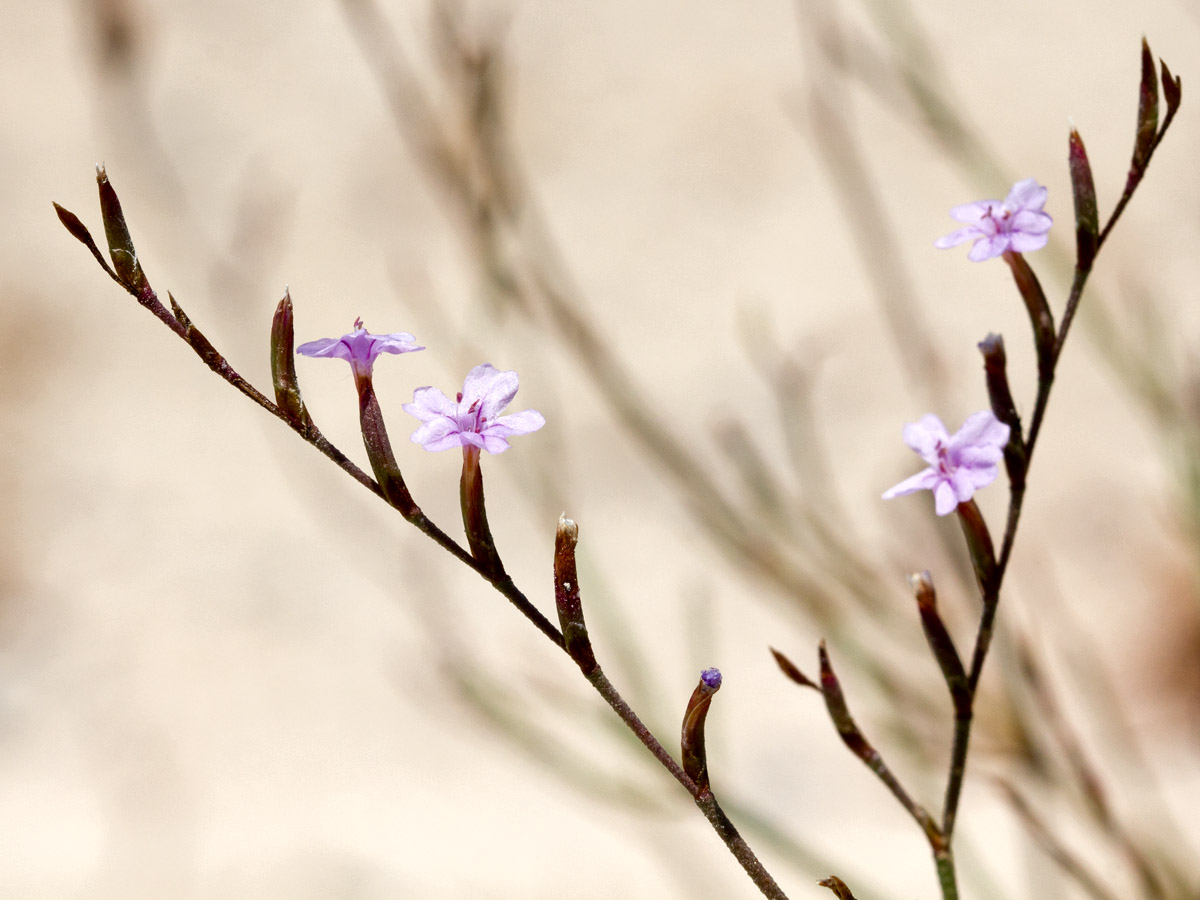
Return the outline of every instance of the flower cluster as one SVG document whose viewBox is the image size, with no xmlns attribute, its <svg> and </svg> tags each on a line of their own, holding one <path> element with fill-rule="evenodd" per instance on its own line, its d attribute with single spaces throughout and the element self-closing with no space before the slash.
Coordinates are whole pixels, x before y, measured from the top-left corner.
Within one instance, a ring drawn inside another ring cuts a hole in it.
<svg viewBox="0 0 1200 900">
<path fill-rule="evenodd" d="M 498 370 L 486 362 L 469 371 L 456 401 L 452 401 L 436 388 L 427 386 L 415 389 L 412 403 L 403 405 L 403 409 L 424 423 L 411 436 L 412 441 L 423 445 L 430 452 L 458 447 L 482 449 L 496 455 L 509 448 L 508 437 L 534 432 L 545 425 L 544 417 L 534 409 L 506 416 L 499 415 L 511 402 L 519 387 L 517 372 Z M 365 331 L 361 319 L 356 319 L 354 331 L 339 338 L 320 339 L 300 345 L 296 352 L 306 356 L 344 359 L 349 362 L 357 379 L 371 379 L 374 361 L 382 352 L 397 354 L 425 349 L 415 345 L 415 337 L 407 332 L 377 335 Z"/>
<path fill-rule="evenodd" d="M 1010 426 L 1000 421 L 990 409 L 971 415 L 952 437 L 936 415 L 928 414 L 916 422 L 905 425 L 902 432 L 905 443 L 927 463 L 927 468 L 894 486 L 883 494 L 884 500 L 929 489 L 934 494 L 936 515 L 944 516 L 971 500 L 976 491 L 992 483 L 998 477 L 998 467 L 1010 438 Z M 1011 264 L 1020 257 L 1009 256 L 1038 249 L 1047 243 L 1052 220 L 1043 210 L 1049 193 L 1031 177 L 1013 185 L 1004 201 L 986 200 L 953 207 L 950 215 L 967 226 L 937 240 L 935 246 L 947 249 L 970 240 L 976 241 L 967 256 L 974 262 L 1003 255 Z"/>
</svg>

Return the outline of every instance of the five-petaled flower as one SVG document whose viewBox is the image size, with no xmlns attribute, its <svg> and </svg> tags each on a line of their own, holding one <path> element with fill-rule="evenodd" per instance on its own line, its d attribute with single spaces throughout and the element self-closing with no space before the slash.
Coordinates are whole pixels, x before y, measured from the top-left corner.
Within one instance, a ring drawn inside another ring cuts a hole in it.
<svg viewBox="0 0 1200 900">
<path fill-rule="evenodd" d="M 546 423 L 543 416 L 535 410 L 525 410 L 508 416 L 498 416 L 512 400 L 519 387 L 518 375 L 513 371 L 500 371 L 485 363 L 474 368 L 469 372 L 456 401 L 452 401 L 436 388 L 424 387 L 414 390 L 413 403 L 403 405 L 402 409 L 424 422 L 411 436 L 412 442 L 421 444 L 429 451 L 439 451 L 459 446 L 486 450 L 494 455 L 509 448 L 508 437 L 537 431 Z"/>
<path fill-rule="evenodd" d="M 885 500 L 927 489 L 934 493 L 936 514 L 943 517 L 956 509 L 957 505 L 971 499 L 974 492 L 994 481 L 998 474 L 997 464 L 1003 457 L 1003 450 L 1009 439 L 1010 427 L 998 420 L 991 410 L 984 410 L 970 416 L 956 434 L 950 437 L 939 417 L 931 414 L 923 416 L 918 422 L 906 424 L 902 432 L 905 443 L 928 463 L 928 468 L 893 487 L 882 495 Z"/>
<path fill-rule="evenodd" d="M 939 248 L 950 248 L 970 240 L 976 240 L 967 257 L 973 261 L 983 261 L 1009 252 L 1024 253 L 1042 248 L 1047 242 L 1052 218 L 1042 210 L 1049 191 L 1031 178 L 1015 183 L 1004 201 L 986 200 L 953 207 L 950 214 L 953 218 L 967 226 L 937 240 L 934 245 Z"/>
<path fill-rule="evenodd" d="M 369 333 L 364 327 L 361 319 L 356 319 L 354 325 L 355 330 L 339 338 L 318 339 L 301 345 L 296 349 L 299 354 L 311 357 L 342 358 L 350 363 L 356 379 L 370 378 L 375 359 L 382 353 L 398 354 L 426 349 L 416 345 L 414 335 L 405 332 L 377 335 Z"/>
</svg>

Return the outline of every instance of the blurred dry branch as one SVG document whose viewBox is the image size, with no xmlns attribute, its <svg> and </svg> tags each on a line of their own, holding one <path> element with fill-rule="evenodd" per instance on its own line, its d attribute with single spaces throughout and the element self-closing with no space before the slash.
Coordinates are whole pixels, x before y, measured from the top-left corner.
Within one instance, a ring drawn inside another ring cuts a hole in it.
<svg viewBox="0 0 1200 900">
<path fill-rule="evenodd" d="M 375 4 L 367 0 L 342 0 L 347 19 L 390 104 L 397 127 L 454 212 L 471 259 L 478 261 L 480 283 L 500 315 L 521 317 L 556 337 L 591 382 L 617 419 L 672 483 L 716 547 L 748 574 L 772 586 L 782 600 L 816 622 L 858 668 L 906 712 L 888 723 L 901 742 L 922 756 L 924 720 L 935 721 L 937 702 L 918 679 L 895 671 L 859 630 L 849 628 L 851 608 L 888 619 L 897 615 L 875 567 L 856 549 L 863 544 L 830 527 L 829 494 L 816 487 L 811 498 L 788 490 L 745 425 L 733 419 L 720 426 L 715 436 L 742 485 L 745 505 L 660 422 L 643 391 L 595 327 L 511 147 L 505 113 L 503 29 L 495 23 L 474 27 L 454 3 L 434 5 L 432 47 L 439 92 L 436 104 Z M 823 159 L 848 211 L 850 225 L 912 387 L 937 409 L 944 384 L 943 367 L 904 271 L 904 263 L 854 134 L 841 112 L 841 80 L 847 73 L 870 76 L 876 87 L 897 82 L 880 76 L 881 58 L 861 66 L 863 37 L 843 38 L 840 23 L 805 6 L 800 18 L 817 33 L 810 109 Z M 912 61 L 923 45 L 915 25 L 904 31 L 904 53 L 886 64 L 889 71 L 899 68 L 904 92 L 943 147 L 990 177 L 999 169 L 937 91 Z M 775 354 L 775 361 L 763 363 L 763 373 L 784 414 L 795 474 L 803 485 L 827 485 L 826 462 L 811 452 L 816 426 L 802 402 L 811 379 L 790 354 Z M 1023 714 L 1011 704 L 997 716 L 1002 722 Z M 891 637 L 903 647 L 912 638 L 900 630 Z"/>
<path fill-rule="evenodd" d="M 633 377 L 587 315 L 588 308 L 567 269 L 520 164 L 512 154 L 506 115 L 502 30 L 497 24 L 473 25 L 455 3 L 435 4 L 432 25 L 433 62 L 440 90 L 436 104 L 376 4 L 368 0 L 342 0 L 347 19 L 390 104 L 396 126 L 454 214 L 467 248 L 467 258 L 477 263 L 481 286 L 500 314 L 522 316 L 560 342 L 617 419 L 671 483 L 715 546 L 742 570 L 775 589 L 765 596 L 815 622 L 907 712 L 888 723 L 914 747 L 922 746 L 911 723 L 932 707 L 920 679 L 890 670 L 851 625 L 846 604 L 884 609 L 874 569 L 846 538 L 838 539 L 829 527 L 812 527 L 817 517 L 809 508 L 790 531 L 739 505 L 721 477 L 705 466 L 659 417 L 641 384 Z M 790 493 L 758 466 L 759 493 L 785 497 Z M 764 454 L 744 443 L 735 451 L 739 466 Z M 801 541 L 788 540 L 789 533 L 806 535 Z"/>
</svg>

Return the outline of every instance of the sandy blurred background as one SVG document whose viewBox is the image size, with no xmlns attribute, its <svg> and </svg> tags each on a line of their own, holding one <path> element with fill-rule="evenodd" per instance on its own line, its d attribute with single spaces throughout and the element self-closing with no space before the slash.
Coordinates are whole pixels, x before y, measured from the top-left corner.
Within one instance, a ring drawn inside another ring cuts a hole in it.
<svg viewBox="0 0 1200 900">
<path fill-rule="evenodd" d="M 467 368 L 485 359 L 523 378 L 515 408 L 540 408 L 549 425 L 485 464 L 493 526 L 515 581 L 549 614 L 552 531 L 560 509 L 580 522 L 583 595 L 601 659 L 670 747 L 699 669 L 719 664 L 727 680 L 709 719 L 713 782 L 792 897 L 830 896 L 812 882 L 832 871 L 860 882 L 860 898 L 934 897 L 936 886 L 920 833 L 838 741 L 817 700 L 780 678 L 765 648 L 776 645 L 812 670 L 823 625 L 726 552 L 694 515 L 695 503 L 620 422 L 567 339 L 490 291 L 460 220 L 397 125 L 346 4 L 106 1 L 9 3 L 0 38 L 0 201 L 8 224 L 0 255 L 5 532 L 0 567 L 0 896 L 15 898 L 717 898 L 754 896 L 752 887 L 676 785 L 613 729 L 611 717 L 570 664 L 485 585 L 218 379 L 102 274 L 53 217 L 53 198 L 101 233 L 92 166 L 102 159 L 124 203 L 143 264 L 248 379 L 269 390 L 267 327 L 286 284 L 295 300 L 298 341 L 342 334 L 359 315 L 373 331 L 413 330 L 428 351 L 379 363 L 376 385 L 409 483 L 429 514 L 456 535 L 457 459 L 410 446 L 401 405 L 418 384 L 455 390 Z M 1200 8 L 1188 0 L 971 3 L 833 4 L 849 54 L 876 60 L 875 90 L 835 67 L 813 34 L 829 24 L 821 4 L 658 2 L 512 2 L 460 9 L 465 35 L 504 35 L 503 109 L 512 145 L 591 320 L 661 422 L 754 517 L 729 434 L 750 435 L 780 485 L 775 501 L 815 503 L 872 565 L 900 625 L 895 647 L 855 607 L 842 610 L 887 662 L 929 688 L 935 727 L 844 663 L 853 708 L 923 799 L 937 802 L 949 733 L 944 694 L 906 603 L 904 575 L 931 567 L 965 645 L 975 601 L 955 584 L 926 495 L 882 504 L 879 493 L 919 467 L 898 436 L 938 396 L 950 427 L 986 403 L 975 344 L 990 330 L 1005 333 L 1022 410 L 1032 404 L 1028 326 L 1004 268 L 931 247 L 953 225 L 946 210 L 1032 175 L 1049 186 L 1054 242 L 1033 261 L 1060 310 L 1072 212 L 1065 160 L 1068 115 L 1086 138 L 1106 214 L 1123 182 L 1131 148 L 1141 35 L 1184 79 L 1184 109 L 1099 265 L 1046 422 L 1002 613 L 1037 649 L 1130 834 L 1186 868 L 1200 854 L 1196 558 L 1194 448 L 1200 332 L 1196 109 Z M 981 732 L 964 807 L 963 876 L 970 897 L 1083 896 L 1032 844 L 991 780 L 1000 776 L 1047 800 L 1041 811 L 1121 896 L 1139 896 L 1128 866 L 1081 810 L 1078 791 L 1045 789 L 1029 748 L 1056 745 L 999 715 Z M 1000 169 L 962 167 L 937 144 L 888 65 L 910 47 L 915 25 L 933 52 L 915 51 Z M 786 357 L 803 371 L 828 480 L 800 483 L 765 371 Z M 447 122 L 455 116 L 427 2 L 384 3 L 391 33 Z M 325 434 L 361 461 L 351 374 L 342 364 L 300 360 L 305 399 Z M 879 311 L 879 277 L 909 284 L 944 369 L 906 380 L 896 341 Z M 838 151 L 813 92 L 855 139 L 880 206 L 869 222 L 836 186 Z M 860 241 L 878 226 L 896 242 L 872 279 Z M 1116 707 L 1092 703 L 1098 671 L 1114 684 Z M 994 522 L 1004 511 L 999 487 L 980 498 Z M 998 697 L 1009 685 L 1002 660 L 987 674 Z"/>
</svg>

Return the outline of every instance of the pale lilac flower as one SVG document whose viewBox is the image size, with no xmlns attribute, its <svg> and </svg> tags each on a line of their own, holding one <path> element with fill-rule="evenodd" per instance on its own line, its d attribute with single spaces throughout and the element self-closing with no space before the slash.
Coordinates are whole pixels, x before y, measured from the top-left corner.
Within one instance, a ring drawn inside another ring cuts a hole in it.
<svg viewBox="0 0 1200 900">
<path fill-rule="evenodd" d="M 296 350 L 299 354 L 311 357 L 341 358 L 349 362 L 356 378 L 370 377 L 375 359 L 382 353 L 398 354 L 426 349 L 415 345 L 414 335 L 404 332 L 378 335 L 367 333 L 360 318 L 355 320 L 354 331 L 339 338 L 320 339 L 300 345 Z"/>
<path fill-rule="evenodd" d="M 953 207 L 951 217 L 968 226 L 936 240 L 935 247 L 950 248 L 970 240 L 976 240 L 967 257 L 973 261 L 981 261 L 1002 255 L 1006 250 L 1020 253 L 1033 251 L 1045 246 L 1053 219 L 1042 210 L 1049 191 L 1031 178 L 1015 183 L 1004 201 L 986 200 Z"/>
<path fill-rule="evenodd" d="M 421 444 L 429 451 L 439 451 L 458 446 L 480 448 L 494 454 L 501 453 L 509 447 L 507 437 L 530 433 L 539 429 L 546 423 L 543 416 L 535 410 L 527 410 L 506 416 L 498 416 L 512 400 L 520 384 L 515 371 L 499 371 L 487 363 L 472 368 L 456 401 L 452 401 L 436 388 L 424 387 L 415 390 L 412 404 L 403 404 L 402 409 L 424 422 L 411 436 L 412 442 Z"/>
<path fill-rule="evenodd" d="M 937 516 L 949 515 L 960 503 L 970 500 L 974 493 L 994 481 L 998 474 L 997 466 L 1010 435 L 1010 427 L 998 420 L 990 409 L 970 415 L 956 434 L 951 437 L 938 417 L 931 414 L 923 416 L 918 422 L 906 424 L 902 432 L 905 443 L 928 463 L 928 468 L 893 487 L 883 494 L 884 500 L 926 489 L 933 491 Z"/>
</svg>

